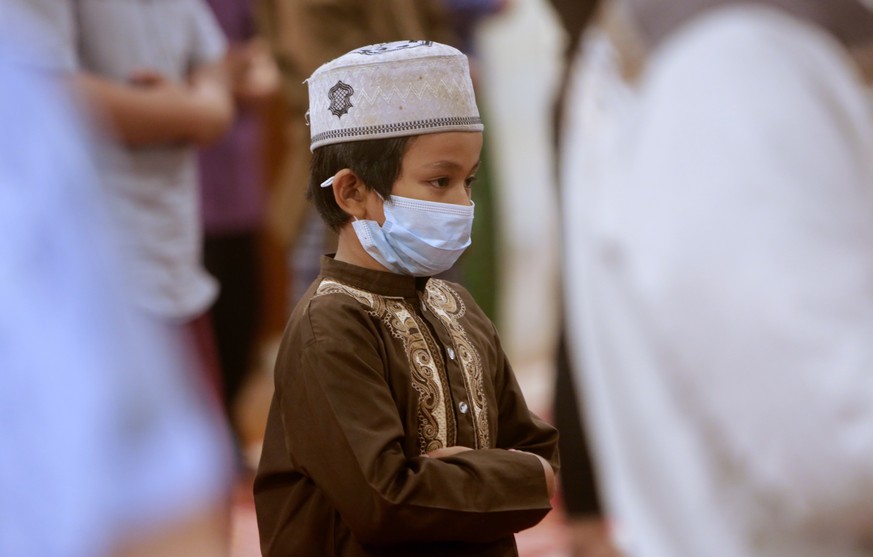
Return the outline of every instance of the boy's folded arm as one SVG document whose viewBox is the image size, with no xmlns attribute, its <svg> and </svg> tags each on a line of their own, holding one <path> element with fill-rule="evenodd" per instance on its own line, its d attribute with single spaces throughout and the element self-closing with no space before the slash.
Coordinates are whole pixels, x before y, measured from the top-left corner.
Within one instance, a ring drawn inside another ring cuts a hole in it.
<svg viewBox="0 0 873 557">
<path fill-rule="evenodd" d="M 438 541 L 494 541 L 535 524 L 551 509 L 542 463 L 533 455 L 499 449 L 468 451 L 442 459 L 423 456 L 406 457 L 403 450 L 404 427 L 390 389 L 383 376 L 383 365 L 374 347 L 346 338 L 341 341 L 315 342 L 306 347 L 300 357 L 296 380 L 285 389 L 283 406 L 312 415 L 306 426 L 286 427 L 292 458 L 326 494 L 359 541 L 374 544 Z"/>
</svg>

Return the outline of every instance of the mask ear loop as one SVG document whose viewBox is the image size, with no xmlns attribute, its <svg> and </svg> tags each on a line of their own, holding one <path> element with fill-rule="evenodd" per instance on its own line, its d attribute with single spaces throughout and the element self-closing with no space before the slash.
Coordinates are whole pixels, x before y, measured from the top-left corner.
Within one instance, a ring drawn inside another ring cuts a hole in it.
<svg viewBox="0 0 873 557">
<path fill-rule="evenodd" d="M 321 182 L 320 187 L 323 188 L 331 187 L 334 183 L 335 175 L 328 178 Z M 373 190 L 380 199 L 385 203 L 386 199 L 377 191 Z"/>
</svg>

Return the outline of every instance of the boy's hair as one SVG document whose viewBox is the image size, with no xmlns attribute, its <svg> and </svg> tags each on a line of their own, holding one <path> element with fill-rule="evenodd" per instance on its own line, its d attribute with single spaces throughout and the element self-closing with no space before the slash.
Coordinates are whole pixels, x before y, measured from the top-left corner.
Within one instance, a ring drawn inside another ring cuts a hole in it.
<svg viewBox="0 0 873 557">
<path fill-rule="evenodd" d="M 328 144 L 314 150 L 311 161 L 309 186 L 307 192 L 307 198 L 313 202 L 324 222 L 334 231 L 338 231 L 340 227 L 348 222 L 351 217 L 339 207 L 335 200 L 333 187 L 321 187 L 322 182 L 343 169 L 348 168 L 370 189 L 374 190 L 386 200 L 390 194 L 394 183 L 400 175 L 403 159 L 409 143 L 415 136 L 398 137 Z"/>
</svg>

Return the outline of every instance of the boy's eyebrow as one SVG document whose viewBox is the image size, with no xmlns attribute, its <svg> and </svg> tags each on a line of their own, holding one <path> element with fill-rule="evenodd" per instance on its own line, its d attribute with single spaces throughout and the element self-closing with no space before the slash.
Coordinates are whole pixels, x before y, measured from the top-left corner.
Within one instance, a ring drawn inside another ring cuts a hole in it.
<svg viewBox="0 0 873 557">
<path fill-rule="evenodd" d="M 436 162 L 425 165 L 426 168 L 434 168 L 452 170 L 462 170 L 463 168 L 461 165 L 453 161 L 436 161 Z M 471 171 L 475 173 L 478 169 L 481 161 L 477 161 L 473 167 Z"/>
</svg>

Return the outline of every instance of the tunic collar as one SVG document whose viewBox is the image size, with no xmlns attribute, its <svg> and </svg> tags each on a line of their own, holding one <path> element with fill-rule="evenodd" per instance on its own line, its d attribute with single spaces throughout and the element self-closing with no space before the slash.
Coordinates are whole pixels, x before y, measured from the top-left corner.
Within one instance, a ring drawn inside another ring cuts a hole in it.
<svg viewBox="0 0 873 557">
<path fill-rule="evenodd" d="M 417 298 L 419 292 L 424 290 L 430 277 L 416 277 L 403 275 L 382 271 L 368 269 L 334 259 L 334 254 L 322 256 L 320 277 L 334 279 L 345 284 L 384 296 L 411 298 Z"/>
</svg>

